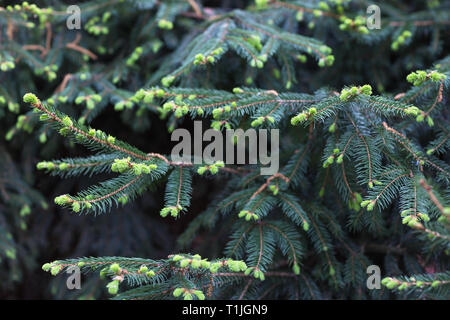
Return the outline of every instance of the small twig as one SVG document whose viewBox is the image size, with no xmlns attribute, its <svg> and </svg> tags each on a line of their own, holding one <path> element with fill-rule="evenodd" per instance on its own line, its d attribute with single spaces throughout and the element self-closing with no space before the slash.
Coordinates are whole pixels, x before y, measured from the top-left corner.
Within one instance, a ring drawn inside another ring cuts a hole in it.
<svg viewBox="0 0 450 320">
<path fill-rule="evenodd" d="M 97 55 L 96 55 L 87 49 L 80 46 L 78 44 L 81 39 L 81 34 L 79 33 L 77 33 L 75 40 L 71 42 L 66 44 L 66 47 L 73 50 L 80 52 L 87 55 L 94 60 L 98 59 L 97 58 Z"/>
<path fill-rule="evenodd" d="M 21 49 L 28 50 L 37 50 L 41 51 L 41 56 L 46 53 L 46 49 L 43 46 L 39 45 L 25 45 L 21 47 L 23 48 Z"/>
<path fill-rule="evenodd" d="M 238 301 L 239 300 L 242 300 L 247 291 L 249 287 L 253 281 L 253 279 L 250 279 L 247 283 L 247 284 L 239 297 Z"/>
<path fill-rule="evenodd" d="M 58 93 L 63 91 L 66 87 L 69 80 L 70 80 L 72 76 L 73 75 L 69 73 L 64 76 L 63 80 L 59 86 L 56 89 L 54 93 Z"/>
<path fill-rule="evenodd" d="M 419 183 L 420 183 L 427 193 L 432 201 L 441 212 L 442 214 L 444 213 L 444 209 L 443 205 L 439 202 L 435 195 L 433 194 L 431 186 L 430 186 L 426 183 L 424 179 L 420 179 Z"/>
<path fill-rule="evenodd" d="M 195 0 L 187 0 L 190 5 L 193 9 L 197 17 L 202 18 L 202 14 L 201 10 L 199 6 L 196 2 Z"/>
<path fill-rule="evenodd" d="M 46 47 L 45 54 L 43 51 L 41 54 L 42 58 L 43 57 L 50 51 L 51 47 L 52 32 L 51 25 L 48 21 L 47 23 L 46 21 L 45 26 L 47 30 L 46 41 Z"/>
<path fill-rule="evenodd" d="M 267 188 L 267 187 L 273 179 L 277 178 L 281 178 L 283 180 L 288 184 L 290 180 L 282 174 L 280 173 L 276 173 L 265 180 L 267 181 L 262 185 L 260 187 L 251 197 L 250 200 L 251 200 L 259 194 L 265 189 Z"/>
</svg>

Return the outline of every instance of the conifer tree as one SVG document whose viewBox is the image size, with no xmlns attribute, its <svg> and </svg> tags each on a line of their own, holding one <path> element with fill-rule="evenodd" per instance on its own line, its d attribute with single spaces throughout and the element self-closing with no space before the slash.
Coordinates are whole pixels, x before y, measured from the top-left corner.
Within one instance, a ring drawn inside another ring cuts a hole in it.
<svg viewBox="0 0 450 320">
<path fill-rule="evenodd" d="M 63 1 L 44 1 L 44 6 L 26 2 L 0 8 L 1 37 L 0 58 L 0 121 L 9 127 L 4 135 L 10 149 L 22 139 L 32 139 L 36 171 L 71 180 L 83 179 L 75 193 L 59 193 L 53 201 L 64 214 L 93 215 L 99 218 L 114 209 L 126 210 L 132 203 L 163 189 L 162 207 L 150 214 L 172 226 L 191 219 L 165 257 L 107 256 L 100 251 L 96 257 L 89 256 L 91 251 L 45 263 L 41 268 L 55 277 L 74 265 L 100 282 L 112 299 L 407 299 L 448 299 L 450 295 L 450 208 L 449 121 L 450 59 L 445 38 L 449 31 L 450 9 L 445 1 L 375 2 L 371 12 L 365 0 L 291 1 L 259 0 L 243 2 L 231 1 L 227 7 L 204 1 L 93 0 L 80 3 L 81 29 L 68 30 L 70 16 Z M 146 136 L 144 144 L 115 135 L 116 126 L 127 126 L 135 133 L 145 135 L 151 126 L 163 123 L 169 134 L 178 128 L 189 127 L 194 120 L 225 134 L 226 129 L 280 129 L 279 171 L 269 176 L 260 175 L 262 163 L 238 165 L 219 160 L 212 163 L 174 160 L 169 152 L 155 150 L 159 136 Z M 0 211 L 0 245 L 7 260 L 16 261 L 16 250 L 34 252 L 33 246 L 19 247 L 14 237 L 24 225 L 33 207 L 47 206 L 37 184 L 22 178 L 28 171 L 21 168 L 15 178 L 5 176 Z M 192 210 L 196 190 L 213 183 L 221 187 L 205 194 L 205 211 Z M 381 288 L 368 288 L 368 266 L 378 265 L 382 274 Z M 76 150 L 78 155 L 57 159 L 58 152 L 39 153 L 38 148 Z M 122 122 L 102 127 L 102 117 L 112 117 Z M 5 150 L 0 161 L 12 163 Z"/>
</svg>

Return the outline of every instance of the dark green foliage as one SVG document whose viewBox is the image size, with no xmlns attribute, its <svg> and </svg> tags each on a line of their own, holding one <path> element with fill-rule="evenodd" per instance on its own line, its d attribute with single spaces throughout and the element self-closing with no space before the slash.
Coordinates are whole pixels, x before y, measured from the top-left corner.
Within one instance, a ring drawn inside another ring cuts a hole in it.
<svg viewBox="0 0 450 320">
<path fill-rule="evenodd" d="M 109 250 L 84 244 L 74 251 L 63 251 L 69 257 L 44 264 L 43 269 L 56 275 L 75 265 L 84 273 L 100 273 L 100 279 L 90 277 L 79 294 L 66 295 L 57 280 L 52 283 L 54 297 L 102 298 L 102 285 L 116 299 L 366 299 L 407 298 L 446 299 L 450 298 L 449 249 L 450 184 L 448 95 L 450 90 L 450 58 L 443 34 L 447 34 L 450 9 L 443 1 L 413 1 L 407 5 L 394 1 L 376 3 L 381 10 L 381 29 L 369 30 L 366 26 L 366 1 L 249 1 L 238 8 L 239 0 L 226 7 L 205 1 L 124 1 L 88 1 L 80 5 L 83 30 L 67 30 L 64 2 L 49 2 L 53 11 L 26 4 L 0 10 L 1 33 L 0 62 L 4 64 L 0 78 L 0 118 L 7 130 L 0 160 L 8 174 L 0 175 L 0 255 L 7 256 L 0 266 L 5 283 L 19 277 L 12 273 L 16 263 L 32 268 L 39 252 L 32 242 L 20 240 L 27 233 L 36 238 L 35 230 L 26 231 L 26 216 L 56 191 L 55 203 L 64 207 L 63 214 L 96 215 L 90 224 L 106 226 L 112 210 L 139 217 L 112 222 L 125 236 Z M 232 165 L 219 161 L 202 164 L 172 160 L 163 127 L 170 133 L 177 128 L 191 128 L 193 119 L 224 133 L 226 129 L 280 129 L 279 172 L 269 176 L 260 175 L 261 165 Z M 30 163 L 16 169 L 9 153 L 20 159 L 19 145 L 27 138 L 37 169 L 70 181 L 79 181 L 79 185 L 58 186 L 51 195 L 31 179 Z M 367 288 L 368 266 L 379 265 L 383 278 L 381 290 Z M 147 232 L 152 238 L 151 244 L 145 244 Z M 94 226 L 79 225 L 85 231 Z M 90 254 L 98 257 L 73 258 Z"/>
</svg>

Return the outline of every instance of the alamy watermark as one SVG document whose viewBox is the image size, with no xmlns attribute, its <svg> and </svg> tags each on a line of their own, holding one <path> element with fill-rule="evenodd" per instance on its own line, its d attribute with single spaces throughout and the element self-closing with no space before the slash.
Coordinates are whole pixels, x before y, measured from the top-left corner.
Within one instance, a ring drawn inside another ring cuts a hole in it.
<svg viewBox="0 0 450 320">
<path fill-rule="evenodd" d="M 381 10 L 379 6 L 377 5 L 371 5 L 367 7 L 366 13 L 369 15 L 366 20 L 366 24 L 368 29 L 370 30 L 377 29 L 381 29 Z"/>
<path fill-rule="evenodd" d="M 81 272 L 79 267 L 77 266 L 70 266 L 66 269 L 66 273 L 71 275 L 67 277 L 66 284 L 66 285 L 69 290 L 77 289 L 81 289 Z"/>
<path fill-rule="evenodd" d="M 66 20 L 66 25 L 69 30 L 80 30 L 81 28 L 81 10 L 79 6 L 77 5 L 71 5 L 67 7 L 66 11 L 69 15 L 69 16 Z"/>
<path fill-rule="evenodd" d="M 69 15 L 66 20 L 66 25 L 69 30 L 81 30 L 81 8 L 77 5 L 71 5 L 67 7 L 66 12 Z M 377 29 L 381 29 L 381 10 L 378 5 L 372 4 L 367 7 L 366 12 L 368 16 L 366 20 L 366 25 L 369 30 Z"/>
<path fill-rule="evenodd" d="M 370 265 L 369 267 L 368 265 L 366 272 L 369 276 L 366 281 L 366 285 L 369 290 L 377 289 L 381 289 L 381 271 L 379 266 L 377 265 Z"/>
</svg>

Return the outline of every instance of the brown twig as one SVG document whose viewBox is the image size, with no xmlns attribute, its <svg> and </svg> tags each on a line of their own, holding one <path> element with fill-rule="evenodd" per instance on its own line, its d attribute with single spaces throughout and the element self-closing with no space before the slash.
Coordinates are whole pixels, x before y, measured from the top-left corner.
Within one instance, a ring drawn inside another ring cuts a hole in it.
<svg viewBox="0 0 450 320">
<path fill-rule="evenodd" d="M 280 173 L 276 173 L 265 180 L 267 181 L 262 185 L 260 187 L 251 197 L 250 200 L 251 200 L 259 194 L 265 189 L 267 188 L 267 187 L 273 179 L 277 178 L 281 178 L 283 180 L 287 183 L 289 183 L 289 179 L 282 174 Z"/>
<path fill-rule="evenodd" d="M 421 184 L 421 185 L 425 190 L 432 201 L 441 212 L 442 213 L 444 213 L 444 208 L 443 206 L 436 197 L 432 191 L 432 187 L 427 184 L 424 179 L 420 179 L 419 183 Z M 450 217 L 449 218 L 450 220 Z"/>
<path fill-rule="evenodd" d="M 87 49 L 80 46 L 78 44 L 81 39 L 81 34 L 79 33 L 77 33 L 76 38 L 71 42 L 66 44 L 66 47 L 73 50 L 80 52 L 80 53 L 88 55 L 91 59 L 95 60 L 98 58 L 97 55 L 96 55 Z"/>
<path fill-rule="evenodd" d="M 72 75 L 71 73 L 65 75 L 61 83 L 56 89 L 54 93 L 58 93 L 63 91 L 66 87 L 69 80 L 71 79 Z"/>
<path fill-rule="evenodd" d="M 193 9 L 197 17 L 202 18 L 202 14 L 201 10 L 199 6 L 196 2 L 195 0 L 187 0 L 190 5 Z"/>
</svg>

